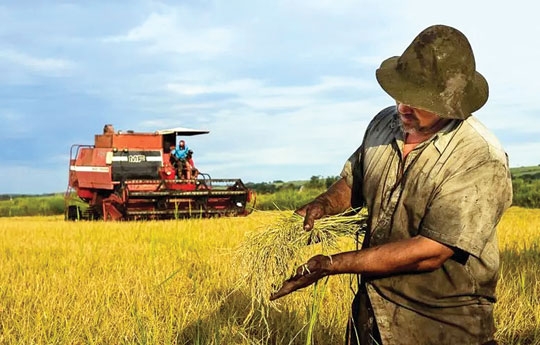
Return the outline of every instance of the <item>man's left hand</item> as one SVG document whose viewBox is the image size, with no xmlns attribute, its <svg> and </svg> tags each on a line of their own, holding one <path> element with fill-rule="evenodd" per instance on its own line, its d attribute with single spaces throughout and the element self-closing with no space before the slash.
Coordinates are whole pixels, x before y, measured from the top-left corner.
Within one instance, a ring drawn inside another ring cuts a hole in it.
<svg viewBox="0 0 540 345">
<path fill-rule="evenodd" d="M 316 255 L 310 259 L 304 264 L 297 268 L 295 275 L 284 282 L 281 288 L 270 296 L 271 301 L 275 300 L 291 293 L 297 290 L 308 286 L 316 282 L 322 278 L 330 274 L 330 267 L 332 262 L 331 257 L 323 255 Z"/>
</svg>

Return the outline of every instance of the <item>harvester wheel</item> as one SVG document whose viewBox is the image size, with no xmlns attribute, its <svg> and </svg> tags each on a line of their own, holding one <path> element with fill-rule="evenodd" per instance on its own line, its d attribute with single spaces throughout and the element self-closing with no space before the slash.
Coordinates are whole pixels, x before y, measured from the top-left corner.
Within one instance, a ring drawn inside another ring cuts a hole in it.
<svg viewBox="0 0 540 345">
<path fill-rule="evenodd" d="M 76 205 L 69 205 L 67 209 L 66 219 L 72 221 L 77 221 L 82 219 L 82 213 L 80 207 Z"/>
<path fill-rule="evenodd" d="M 155 206 L 157 210 L 166 210 L 168 206 L 168 200 L 165 198 L 162 198 L 158 199 Z"/>
<path fill-rule="evenodd" d="M 195 212 L 202 216 L 206 215 L 208 210 L 208 197 L 204 196 L 206 197 L 202 197 L 195 199 L 194 209 L 194 213 Z"/>
</svg>

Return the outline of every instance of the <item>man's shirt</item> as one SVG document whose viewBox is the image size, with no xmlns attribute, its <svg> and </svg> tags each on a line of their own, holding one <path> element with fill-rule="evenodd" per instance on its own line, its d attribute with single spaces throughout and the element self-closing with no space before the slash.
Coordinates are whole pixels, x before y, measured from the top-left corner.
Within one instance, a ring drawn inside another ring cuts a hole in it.
<svg viewBox="0 0 540 345">
<path fill-rule="evenodd" d="M 186 159 L 189 149 L 186 145 L 183 149 L 179 147 L 175 148 L 173 152 L 173 155 L 178 159 Z"/>
<path fill-rule="evenodd" d="M 496 233 L 496 226 L 505 210 L 510 206 L 512 197 L 511 179 L 506 155 L 497 139 L 474 117 L 463 120 L 453 120 L 430 139 L 420 144 L 403 159 L 404 138 L 395 105 L 380 112 L 369 125 L 362 144 L 346 163 L 341 174 L 353 190 L 353 206 L 365 206 L 369 213 L 369 228 L 363 244 L 365 248 L 406 239 L 419 235 L 432 239 L 453 248 L 456 254 L 439 269 L 429 272 L 399 274 L 364 280 L 384 344 L 479 344 L 492 339 L 494 331 L 492 312 L 499 267 L 499 254 Z"/>
</svg>

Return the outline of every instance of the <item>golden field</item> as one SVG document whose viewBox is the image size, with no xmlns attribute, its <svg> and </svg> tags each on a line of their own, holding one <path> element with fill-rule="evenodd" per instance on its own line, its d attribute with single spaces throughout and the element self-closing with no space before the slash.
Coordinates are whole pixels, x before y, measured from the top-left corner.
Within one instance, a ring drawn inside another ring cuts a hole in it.
<svg viewBox="0 0 540 345">
<path fill-rule="evenodd" d="M 313 300 L 311 287 L 283 298 L 265 319 L 257 316 L 248 319 L 252 302 L 235 249 L 244 239 L 246 233 L 272 223 L 281 214 L 277 212 L 256 212 L 245 218 L 196 219 L 152 222 L 64 222 L 61 217 L 0 218 L 0 344 L 302 344 L 306 344 Z M 501 344 L 540 344 L 540 210 L 510 208 L 498 228 L 502 262 L 496 309 L 497 338 Z M 342 344 L 349 305 L 354 294 L 355 280 L 352 275 L 329 278 L 313 335 L 314 344 Z M 342 250 L 354 249 L 354 241 L 343 241 Z"/>
</svg>

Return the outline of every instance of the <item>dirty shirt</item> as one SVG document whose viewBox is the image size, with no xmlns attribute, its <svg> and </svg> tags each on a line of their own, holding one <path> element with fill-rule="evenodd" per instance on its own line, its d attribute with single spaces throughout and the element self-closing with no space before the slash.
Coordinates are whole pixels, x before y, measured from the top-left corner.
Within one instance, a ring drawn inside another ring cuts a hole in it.
<svg viewBox="0 0 540 345">
<path fill-rule="evenodd" d="M 359 294 L 363 291 L 371 304 L 370 311 L 374 317 L 383 344 L 482 344 L 493 339 L 494 331 L 493 309 L 499 264 L 499 256 L 496 227 L 503 213 L 511 205 L 512 193 L 511 181 L 506 154 L 497 139 L 473 116 L 465 120 L 453 120 L 430 139 L 420 144 L 403 159 L 402 154 L 404 138 L 396 108 L 392 106 L 381 111 L 371 122 L 365 134 L 363 143 L 347 161 L 341 175 L 352 189 L 352 203 L 354 207 L 365 206 L 369 213 L 368 229 L 363 244 L 365 248 L 410 238 L 419 235 L 435 240 L 454 249 L 455 254 L 438 269 L 429 272 L 409 273 L 371 278 L 363 278 Z M 355 311 L 361 315 L 365 310 Z M 367 308 L 365 303 L 358 308 Z"/>
</svg>

